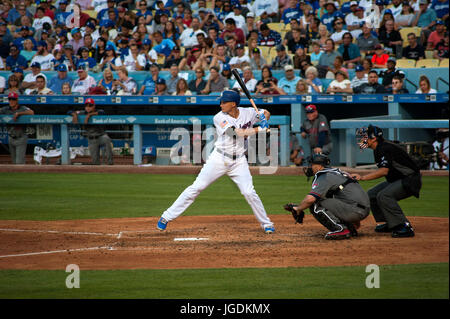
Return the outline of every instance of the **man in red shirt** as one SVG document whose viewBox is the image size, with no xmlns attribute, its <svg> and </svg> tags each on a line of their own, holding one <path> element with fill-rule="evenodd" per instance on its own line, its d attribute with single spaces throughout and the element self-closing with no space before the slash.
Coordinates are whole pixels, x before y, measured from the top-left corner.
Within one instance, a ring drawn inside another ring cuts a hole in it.
<svg viewBox="0 0 450 319">
<path fill-rule="evenodd" d="M 436 46 L 444 37 L 446 27 L 445 26 L 443 22 L 444 21 L 437 21 L 436 23 L 436 27 L 435 31 L 431 32 L 429 38 L 428 36 L 427 45 L 427 50 L 434 50 Z"/>
<path fill-rule="evenodd" d="M 237 44 L 241 44 L 245 45 L 245 37 L 244 33 L 242 29 L 236 27 L 236 23 L 234 19 L 233 18 L 229 18 L 225 20 L 225 28 L 223 32 L 222 32 L 220 36 L 223 40 L 227 36 L 231 36 L 235 38 L 237 43 Z"/>
</svg>

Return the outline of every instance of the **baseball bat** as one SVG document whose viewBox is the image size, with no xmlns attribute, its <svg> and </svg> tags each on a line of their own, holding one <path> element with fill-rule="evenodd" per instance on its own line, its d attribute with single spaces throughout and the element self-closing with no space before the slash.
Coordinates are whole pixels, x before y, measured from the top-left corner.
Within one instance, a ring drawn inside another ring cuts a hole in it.
<svg viewBox="0 0 450 319">
<path fill-rule="evenodd" d="M 233 69 L 232 72 L 232 73 L 240 86 L 244 92 L 246 96 L 249 100 L 251 104 L 258 114 L 259 114 L 259 111 L 247 88 L 240 75 L 237 69 Z M 267 129 L 267 132 L 270 132 L 270 129 Z"/>
</svg>

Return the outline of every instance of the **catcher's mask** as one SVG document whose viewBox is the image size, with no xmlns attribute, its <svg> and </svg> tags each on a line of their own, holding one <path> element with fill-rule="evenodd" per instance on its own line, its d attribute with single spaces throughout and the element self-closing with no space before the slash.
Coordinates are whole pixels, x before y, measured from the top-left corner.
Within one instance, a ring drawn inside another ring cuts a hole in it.
<svg viewBox="0 0 450 319">
<path fill-rule="evenodd" d="M 326 155 L 322 154 L 316 154 L 311 157 L 310 155 L 307 159 L 308 163 L 308 167 L 303 167 L 303 171 L 306 176 L 308 181 L 311 177 L 315 175 L 313 171 L 312 166 L 314 164 L 318 164 L 323 166 L 324 167 L 329 167 L 330 165 L 330 160 Z"/>
<path fill-rule="evenodd" d="M 366 127 L 356 129 L 356 133 L 357 143 L 361 150 L 362 149 L 366 149 L 368 146 L 368 139 L 371 138 L 378 138 L 383 136 L 383 132 L 382 129 L 376 126 L 369 125 L 366 129 Z"/>
</svg>

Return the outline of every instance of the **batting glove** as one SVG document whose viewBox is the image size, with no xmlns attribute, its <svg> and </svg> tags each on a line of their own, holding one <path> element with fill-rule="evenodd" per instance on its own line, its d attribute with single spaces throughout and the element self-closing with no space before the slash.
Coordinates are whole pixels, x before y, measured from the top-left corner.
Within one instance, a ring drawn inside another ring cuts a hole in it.
<svg viewBox="0 0 450 319">
<path fill-rule="evenodd" d="M 260 122 L 259 126 L 262 128 L 266 129 L 269 128 L 269 125 L 266 119 L 261 119 Z"/>
</svg>

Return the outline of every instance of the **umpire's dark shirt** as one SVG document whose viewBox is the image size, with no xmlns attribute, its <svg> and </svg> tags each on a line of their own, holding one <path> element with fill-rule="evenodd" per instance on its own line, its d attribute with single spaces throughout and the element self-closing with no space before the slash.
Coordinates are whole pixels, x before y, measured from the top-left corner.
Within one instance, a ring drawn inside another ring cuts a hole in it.
<svg viewBox="0 0 450 319">
<path fill-rule="evenodd" d="M 374 151 L 374 155 L 376 163 L 379 168 L 387 168 L 390 170 L 386 176 L 386 180 L 389 182 L 394 182 L 402 179 L 407 176 L 409 176 L 420 171 L 420 170 L 407 153 L 400 146 L 388 141 L 379 141 L 377 147 Z"/>
</svg>

